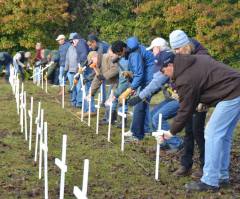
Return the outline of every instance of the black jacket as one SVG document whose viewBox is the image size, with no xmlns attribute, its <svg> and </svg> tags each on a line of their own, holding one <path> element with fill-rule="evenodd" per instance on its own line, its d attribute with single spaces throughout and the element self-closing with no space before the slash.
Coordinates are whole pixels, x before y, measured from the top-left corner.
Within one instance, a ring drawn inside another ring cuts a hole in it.
<svg viewBox="0 0 240 199">
<path fill-rule="evenodd" d="M 175 134 L 181 131 L 189 117 L 191 116 L 199 103 L 203 103 L 210 106 L 215 106 L 219 102 L 225 100 L 230 100 L 236 97 L 240 96 L 240 73 L 236 71 L 224 64 L 215 60 L 207 55 L 176 55 L 174 62 L 174 68 L 173 79 L 176 85 L 177 90 L 179 97 L 180 107 L 177 114 L 171 127 L 171 133 Z"/>
</svg>

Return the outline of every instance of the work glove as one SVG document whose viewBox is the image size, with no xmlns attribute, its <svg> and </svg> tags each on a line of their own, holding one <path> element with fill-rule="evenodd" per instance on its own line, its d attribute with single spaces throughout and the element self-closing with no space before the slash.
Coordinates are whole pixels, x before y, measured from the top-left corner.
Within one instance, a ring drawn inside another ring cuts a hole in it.
<svg viewBox="0 0 240 199">
<path fill-rule="evenodd" d="M 142 99 L 138 96 L 140 95 L 134 95 L 136 96 L 132 96 L 128 101 L 128 105 L 133 106 L 134 106 L 142 101 Z"/>
<path fill-rule="evenodd" d="M 199 103 L 196 109 L 197 112 L 207 112 L 208 110 L 208 106 L 202 103 Z"/>
<path fill-rule="evenodd" d="M 83 74 L 84 70 L 84 68 L 83 67 L 79 67 L 78 72 L 79 74 Z"/>
<path fill-rule="evenodd" d="M 122 104 L 124 98 L 126 100 L 133 92 L 132 88 L 127 88 L 119 97 L 118 99 L 120 104 L 121 103 Z"/>
<path fill-rule="evenodd" d="M 133 73 L 130 71 L 124 71 L 120 74 L 125 78 L 128 79 L 132 79 L 133 77 Z"/>
</svg>

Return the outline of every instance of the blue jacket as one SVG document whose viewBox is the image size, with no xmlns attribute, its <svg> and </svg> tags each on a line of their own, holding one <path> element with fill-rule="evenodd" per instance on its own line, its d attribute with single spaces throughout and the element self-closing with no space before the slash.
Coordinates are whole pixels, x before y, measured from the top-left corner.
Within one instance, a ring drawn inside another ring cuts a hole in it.
<svg viewBox="0 0 240 199">
<path fill-rule="evenodd" d="M 152 80 L 154 63 L 154 58 L 153 54 L 149 51 L 147 51 L 145 47 L 139 44 L 137 39 L 136 37 L 132 37 L 128 39 L 127 40 L 127 45 L 130 51 L 128 58 L 129 62 L 129 70 L 133 72 L 133 79 L 131 83 L 131 88 L 135 90 L 139 87 L 144 87 Z"/>
<path fill-rule="evenodd" d="M 109 48 L 109 44 L 105 42 L 101 41 L 97 42 L 98 47 L 96 51 L 101 54 L 103 54 L 107 53 L 107 52 Z"/>
<path fill-rule="evenodd" d="M 59 50 L 58 50 L 60 58 L 59 59 L 59 65 L 60 67 L 64 67 L 65 66 L 66 56 L 68 49 L 71 44 L 69 42 L 65 42 L 65 43 L 59 46 Z"/>
<path fill-rule="evenodd" d="M 155 93 L 160 91 L 163 85 L 169 81 L 169 78 L 161 73 L 159 70 L 158 72 L 157 72 L 153 74 L 153 78 L 151 82 L 139 93 L 139 97 L 142 99 L 149 97 L 150 97 Z"/>
<path fill-rule="evenodd" d="M 7 52 L 0 52 L 0 65 L 6 65 L 12 63 L 13 63 L 13 59 L 11 55 Z"/>
<path fill-rule="evenodd" d="M 79 42 L 76 47 L 77 55 L 77 63 L 81 65 L 82 67 L 87 60 L 87 57 L 89 52 L 89 48 L 85 40 L 83 39 L 79 39 Z"/>
</svg>

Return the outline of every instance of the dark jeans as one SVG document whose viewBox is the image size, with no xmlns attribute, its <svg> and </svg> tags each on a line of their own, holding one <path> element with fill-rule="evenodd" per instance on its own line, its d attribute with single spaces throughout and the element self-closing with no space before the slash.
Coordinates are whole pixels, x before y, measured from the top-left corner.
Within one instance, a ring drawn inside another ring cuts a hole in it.
<svg viewBox="0 0 240 199">
<path fill-rule="evenodd" d="M 187 168 L 191 168 L 193 163 L 194 145 L 194 140 L 197 143 L 199 151 L 199 157 L 201 169 L 204 165 L 204 159 L 205 147 L 204 132 L 204 128 L 206 116 L 206 112 L 197 112 L 192 115 L 192 116 L 187 123 L 185 127 L 184 147 L 184 152 L 182 157 L 181 158 L 181 165 Z"/>
</svg>

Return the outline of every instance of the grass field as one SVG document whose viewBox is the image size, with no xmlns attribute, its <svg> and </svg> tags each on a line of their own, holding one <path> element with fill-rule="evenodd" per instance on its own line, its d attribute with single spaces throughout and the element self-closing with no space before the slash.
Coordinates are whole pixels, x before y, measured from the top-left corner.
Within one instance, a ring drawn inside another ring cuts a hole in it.
<svg viewBox="0 0 240 199">
<path fill-rule="evenodd" d="M 38 100 L 43 103 L 45 121 L 48 121 L 48 144 L 49 150 L 48 154 L 49 166 L 49 198 L 57 198 L 59 191 L 60 172 L 54 163 L 55 157 L 61 158 L 62 135 L 67 133 L 67 158 L 68 172 L 66 173 L 65 198 L 74 198 L 73 193 L 73 185 L 82 186 L 83 161 L 87 157 L 90 161 L 90 168 L 88 190 L 88 198 L 93 199 L 158 199 L 192 198 L 227 198 L 240 198 L 240 126 L 235 131 L 235 138 L 232 152 L 231 179 L 232 186 L 221 190 L 215 193 L 186 193 L 184 189 L 184 184 L 192 180 L 190 177 L 177 178 L 172 175 L 179 165 L 179 160 L 180 152 L 172 154 L 161 151 L 160 180 L 156 182 L 154 179 L 155 155 L 155 140 L 151 137 L 146 137 L 143 142 L 136 144 L 126 144 L 124 153 L 120 151 L 121 135 L 121 130 L 113 127 L 112 132 L 111 143 L 107 143 L 107 126 L 100 127 L 99 135 L 95 135 L 95 119 L 92 120 L 92 128 L 89 128 L 85 123 L 81 123 L 79 118 L 73 115 L 76 111 L 67 104 L 64 110 L 59 106 L 60 98 L 56 97 L 58 88 L 49 87 L 49 94 L 45 94 L 41 89 L 30 82 L 25 82 L 25 87 L 27 92 L 28 108 L 30 104 L 30 96 L 34 96 L 34 119 L 36 116 Z M 24 139 L 24 135 L 20 131 L 19 118 L 16 112 L 16 107 L 15 100 L 12 94 L 10 86 L 1 79 L 0 84 L 0 195 L 0 199 L 23 198 L 44 198 L 44 180 L 38 180 L 38 166 L 33 163 L 33 151 L 28 151 L 28 146 Z M 33 147 L 35 139 L 35 124 L 33 130 Z M 159 99 L 155 96 L 154 102 Z"/>
</svg>

